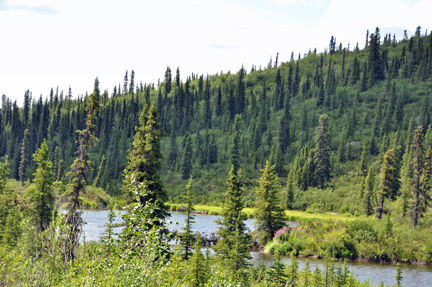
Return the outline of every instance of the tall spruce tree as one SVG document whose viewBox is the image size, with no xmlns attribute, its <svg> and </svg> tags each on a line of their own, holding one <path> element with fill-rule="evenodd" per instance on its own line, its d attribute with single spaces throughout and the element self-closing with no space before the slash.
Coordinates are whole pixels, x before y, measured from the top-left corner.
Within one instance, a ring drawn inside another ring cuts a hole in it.
<svg viewBox="0 0 432 287">
<path fill-rule="evenodd" d="M 243 195 L 242 182 L 242 177 L 239 162 L 239 139 L 240 135 L 239 124 L 241 117 L 240 115 L 236 115 L 232 134 L 230 150 L 230 169 L 228 177 L 224 203 L 222 211 L 222 218 L 216 222 L 219 226 L 216 234 L 221 237 L 214 249 L 221 256 L 226 263 L 225 265 L 230 272 L 237 276 L 241 277 L 243 269 L 249 265 L 250 254 L 248 249 L 251 243 L 251 236 L 246 233 L 247 229 L 244 221 L 248 218 L 242 210 L 243 206 L 242 199 Z"/>
<path fill-rule="evenodd" d="M 315 137 L 316 145 L 314 156 L 315 174 L 318 183 L 320 188 L 324 188 L 326 182 L 330 179 L 331 175 L 330 152 L 330 140 L 331 142 L 329 131 L 329 118 L 326 114 L 319 116 L 319 124 L 316 129 Z"/>
<path fill-rule="evenodd" d="M 171 89 L 172 82 L 172 78 L 171 71 L 170 67 L 167 67 L 165 74 L 164 83 L 164 88 L 165 96 L 170 93 Z"/>
<path fill-rule="evenodd" d="M 26 179 L 27 162 L 28 144 L 29 146 L 28 140 L 29 142 L 29 130 L 27 129 L 25 129 L 23 138 L 21 146 L 21 158 L 19 168 L 19 176 L 21 183 L 22 186 L 24 186 L 24 183 Z"/>
<path fill-rule="evenodd" d="M 186 186 L 186 194 L 184 197 L 184 208 L 185 220 L 183 228 L 183 232 L 181 235 L 181 246 L 183 250 L 183 259 L 188 260 L 192 255 L 193 244 L 194 238 L 192 230 L 192 225 L 195 221 L 194 220 L 195 217 L 193 213 L 194 209 L 193 207 L 194 203 L 194 198 L 192 188 L 192 178 L 191 176 Z"/>
<path fill-rule="evenodd" d="M 237 114 L 235 117 L 232 132 L 231 139 L 231 143 L 229 149 L 229 159 L 230 165 L 234 165 L 234 172 L 237 173 L 237 172 L 240 168 L 240 133 L 241 115 Z"/>
<path fill-rule="evenodd" d="M 246 99 L 245 90 L 245 85 L 244 80 L 246 73 L 246 72 L 243 66 L 242 66 L 238 74 L 239 74 L 237 83 L 236 100 L 237 100 L 236 107 L 236 113 L 238 114 L 242 114 L 245 110 L 245 97 Z"/>
<path fill-rule="evenodd" d="M 385 79 L 380 50 L 380 32 L 378 28 L 376 28 L 376 31 L 370 35 L 369 49 L 368 60 L 369 87 L 371 87 L 381 80 Z"/>
<path fill-rule="evenodd" d="M 383 160 L 381 167 L 381 171 L 379 177 L 379 182 L 377 192 L 377 205 L 378 219 L 382 219 L 382 214 L 384 211 L 384 202 L 386 198 L 391 197 L 392 194 L 396 194 L 397 190 L 394 189 L 398 187 L 399 180 L 399 176 L 397 172 L 395 153 L 393 149 L 389 149 L 391 150 L 386 151 L 384 155 Z"/>
<path fill-rule="evenodd" d="M 202 247 L 202 243 L 199 234 L 195 244 L 194 249 L 194 253 L 191 259 L 190 266 L 190 275 L 191 277 L 190 282 L 190 286 L 193 287 L 205 286 L 206 285 L 207 277 L 207 272 L 205 264 L 205 260 L 206 260 L 201 252 Z"/>
<path fill-rule="evenodd" d="M 262 174 L 259 180 L 259 185 L 256 189 L 257 198 L 255 216 L 256 220 L 255 224 L 258 237 L 261 244 L 265 244 L 272 239 L 276 231 L 282 228 L 285 224 L 286 216 L 285 218 L 284 210 L 281 205 L 281 200 L 279 192 L 280 183 L 279 179 L 274 171 L 275 165 L 271 166 L 269 161 L 267 161 L 264 169 L 261 170 Z"/>
<path fill-rule="evenodd" d="M 429 195 L 427 190 L 428 186 L 427 182 L 431 179 L 424 176 L 428 173 L 425 172 L 425 167 L 429 167 L 430 163 L 428 162 L 426 165 L 426 158 L 429 162 L 431 159 L 426 157 L 426 153 L 424 145 L 424 130 L 423 126 L 419 126 L 415 131 L 413 142 L 411 148 L 414 157 L 413 164 L 413 176 L 411 184 L 412 184 L 412 199 L 410 208 L 411 208 L 413 219 L 413 225 L 414 229 L 417 226 L 419 218 L 422 217 L 427 208 L 428 204 Z"/>
<path fill-rule="evenodd" d="M 100 106 L 100 102 L 97 98 L 97 93 L 96 91 L 87 97 L 87 116 L 85 121 L 86 125 L 85 130 L 78 130 L 78 141 L 79 145 L 78 152 L 78 158 L 71 164 L 71 181 L 72 191 L 67 195 L 68 201 L 66 218 L 66 223 L 71 227 L 65 239 L 66 252 L 64 253 L 65 261 L 70 260 L 74 260 L 75 256 L 75 248 L 79 242 L 79 237 L 82 230 L 83 221 L 78 210 L 80 203 L 79 201 L 80 193 L 84 192 L 87 181 L 87 177 L 90 166 L 90 156 L 89 149 L 96 145 L 97 138 L 95 137 L 94 133 L 96 126 L 95 122 L 97 118 L 96 114 Z M 95 87 L 99 80 L 96 78 L 95 83 Z"/>
<path fill-rule="evenodd" d="M 165 209 L 165 202 L 167 198 L 159 174 L 161 167 L 160 161 L 162 157 L 160 147 L 160 136 L 158 118 L 158 114 L 154 105 L 151 105 L 149 109 L 145 106 L 140 116 L 139 121 L 140 125 L 135 127 L 136 131 L 133 143 L 133 148 L 129 154 L 129 162 L 125 174 L 125 188 L 131 202 L 128 207 L 128 211 L 123 217 L 126 226 L 120 235 L 124 256 L 135 256 L 150 259 L 150 262 L 157 264 L 164 264 L 171 254 L 170 248 L 167 239 L 169 233 L 164 220 L 170 215 Z"/>
<path fill-rule="evenodd" d="M 46 140 L 44 140 L 41 146 L 33 155 L 34 160 L 37 164 L 37 168 L 32 183 L 28 189 L 28 194 L 30 205 L 29 211 L 31 216 L 31 220 L 38 230 L 41 231 L 45 230 L 49 225 L 53 215 L 54 205 L 53 184 L 55 180 L 54 174 L 52 170 L 53 165 L 49 158 L 48 146 Z"/>
<path fill-rule="evenodd" d="M 207 76 L 204 93 L 204 113 L 203 117 L 204 123 L 203 122 L 204 128 L 211 128 L 212 118 L 212 114 L 210 104 L 211 106 L 210 99 L 210 82 Z"/>
<path fill-rule="evenodd" d="M 136 133 L 133 142 L 133 147 L 129 155 L 129 162 L 127 166 L 127 171 L 125 178 L 125 184 L 127 189 L 132 190 L 143 184 L 149 191 L 139 196 L 139 201 L 145 206 L 147 202 L 156 205 L 154 216 L 160 219 L 166 218 L 168 214 L 165 210 L 165 202 L 167 199 L 160 176 L 162 154 L 160 146 L 160 135 L 158 119 L 158 114 L 154 105 L 151 105 L 149 109 L 145 105 L 138 121 L 140 125 L 135 127 Z"/>
<path fill-rule="evenodd" d="M 413 175 L 412 166 L 412 161 L 411 163 L 412 156 L 410 148 L 409 144 L 408 146 L 407 144 L 405 152 L 403 156 L 401 171 L 401 192 L 399 209 L 402 216 L 405 216 L 408 210 L 409 205 L 409 201 L 412 188 L 411 187 L 411 180 Z"/>
<path fill-rule="evenodd" d="M 290 123 L 291 119 L 290 108 L 290 98 L 288 94 L 285 101 L 284 112 L 280 120 L 279 125 L 279 130 L 278 141 L 279 147 L 282 153 L 286 153 L 285 152 L 289 145 L 290 141 Z"/>
</svg>

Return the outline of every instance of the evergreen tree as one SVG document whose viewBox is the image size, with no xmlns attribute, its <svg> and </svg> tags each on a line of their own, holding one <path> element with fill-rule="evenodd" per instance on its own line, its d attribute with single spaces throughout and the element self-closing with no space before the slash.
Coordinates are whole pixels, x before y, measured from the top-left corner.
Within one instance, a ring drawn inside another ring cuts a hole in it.
<svg viewBox="0 0 432 287">
<path fill-rule="evenodd" d="M 228 176 L 227 187 L 222 213 L 222 218 L 216 222 L 220 225 L 216 233 L 220 238 L 215 247 L 216 252 L 222 257 L 229 272 L 239 276 L 244 268 L 249 265 L 248 259 L 250 259 L 250 256 L 248 248 L 251 243 L 251 236 L 246 233 L 247 230 L 244 222 L 247 218 L 246 214 L 242 212 L 243 207 L 242 200 L 243 195 L 241 170 L 235 171 L 234 165 L 232 165 Z"/>
<path fill-rule="evenodd" d="M 27 129 L 25 129 L 21 147 L 21 159 L 19 169 L 19 175 L 22 187 L 24 184 L 26 178 L 27 160 L 28 146 L 29 134 L 29 130 Z"/>
<path fill-rule="evenodd" d="M 353 69 L 352 67 L 353 72 L 351 74 L 350 83 L 351 85 L 355 85 L 360 79 L 360 64 L 356 56 L 354 59 L 353 65 Z"/>
<path fill-rule="evenodd" d="M 172 129 L 170 136 L 170 149 L 168 157 L 169 163 L 174 167 L 175 167 L 177 158 L 177 146 L 175 133 Z"/>
<path fill-rule="evenodd" d="M 284 226 L 286 220 L 283 208 L 280 204 L 281 201 L 278 189 L 280 185 L 278 178 L 274 171 L 274 166 L 270 166 L 269 160 L 267 161 L 264 169 L 261 169 L 262 175 L 258 182 L 260 186 L 256 188 L 256 192 L 257 196 L 255 217 L 256 219 L 255 225 L 260 243 L 265 244 L 273 238 L 275 232 Z"/>
<path fill-rule="evenodd" d="M 97 140 L 93 133 L 96 127 L 96 113 L 99 108 L 99 102 L 96 97 L 97 93 L 92 93 L 87 100 L 87 107 L 86 128 L 83 130 L 78 130 L 78 143 L 79 141 L 78 158 L 71 164 L 71 179 L 72 191 L 67 195 L 68 199 L 67 215 L 65 219 L 67 224 L 71 227 L 65 239 L 65 245 L 66 247 L 64 256 L 66 261 L 69 260 L 74 260 L 75 256 L 74 250 L 78 243 L 81 230 L 83 223 L 82 219 L 78 211 L 79 205 L 79 199 L 80 193 L 84 192 L 87 181 L 87 176 L 90 166 L 90 156 L 89 149 L 95 145 Z"/>
<path fill-rule="evenodd" d="M 100 186 L 99 185 L 101 178 L 104 166 L 105 160 L 106 159 L 105 155 L 102 155 L 102 156 L 98 170 L 98 172 L 95 179 L 94 178 L 93 186 L 98 187 L 96 186 Z"/>
<path fill-rule="evenodd" d="M 132 70 L 130 79 L 129 88 L 129 93 L 132 95 L 134 95 L 134 90 L 135 86 L 134 82 L 135 74 L 134 70 Z"/>
<path fill-rule="evenodd" d="M 286 188 L 287 197 L 286 200 L 286 209 L 290 210 L 293 209 L 294 201 L 294 182 L 295 170 L 293 166 L 289 171 L 288 176 Z"/>
<path fill-rule="evenodd" d="M 287 282 L 287 270 L 286 266 L 282 261 L 281 263 L 281 258 L 279 253 L 276 253 L 276 257 L 274 262 L 272 266 L 268 269 L 270 280 L 274 285 L 275 286 L 285 286 Z"/>
<path fill-rule="evenodd" d="M 64 176 L 65 168 L 64 162 L 65 161 L 61 160 L 59 162 L 57 171 L 55 171 L 56 173 L 56 181 L 62 181 Z"/>
<path fill-rule="evenodd" d="M 412 156 L 410 148 L 409 144 L 408 146 L 407 144 L 405 152 L 403 156 L 403 161 L 401 169 L 401 187 L 400 206 L 399 206 L 402 216 L 405 216 L 408 210 L 409 204 L 409 200 L 412 188 L 411 185 L 411 179 L 413 176 L 411 161 Z"/>
<path fill-rule="evenodd" d="M 330 146 L 329 123 L 329 117 L 325 114 L 320 116 L 319 120 L 319 124 L 316 130 L 315 136 L 316 144 L 314 161 L 315 167 L 315 175 L 318 181 L 320 188 L 324 188 L 326 181 L 330 179 L 331 175 L 330 156 Z"/>
<path fill-rule="evenodd" d="M 396 283 L 396 287 L 402 287 L 402 278 L 403 280 L 402 272 L 400 267 L 400 263 L 397 263 L 396 266 L 396 277 L 395 275 Z"/>
<path fill-rule="evenodd" d="M 167 67 L 165 74 L 164 85 L 165 98 L 171 91 L 172 78 L 171 71 L 170 67 Z"/>
<path fill-rule="evenodd" d="M 205 87 L 204 96 L 204 117 L 203 115 L 204 121 L 204 128 L 211 128 L 212 116 L 210 105 L 210 82 L 208 78 L 207 78 Z"/>
<path fill-rule="evenodd" d="M 287 94 L 284 108 L 284 112 L 280 120 L 279 125 L 279 135 L 278 140 L 279 148 L 284 154 L 290 143 L 290 123 L 291 119 L 290 108 L 290 103 L 289 94 L 288 96 Z"/>
<path fill-rule="evenodd" d="M 380 50 L 380 32 L 378 28 L 376 28 L 376 31 L 370 35 L 369 50 L 368 58 L 369 80 L 369 87 L 371 87 L 381 80 L 385 79 Z"/>
<path fill-rule="evenodd" d="M 190 264 L 191 286 L 192 287 L 205 286 L 205 284 L 207 280 L 205 264 L 205 259 L 202 253 L 201 254 L 202 244 L 199 234 L 194 247 L 194 253 L 192 256 Z"/>
<path fill-rule="evenodd" d="M 366 148 L 366 144 L 363 144 L 363 146 L 360 160 L 359 167 L 360 173 L 362 176 L 366 176 L 367 171 L 366 158 L 366 153 L 367 149 Z"/>
<path fill-rule="evenodd" d="M 221 86 L 219 86 L 218 89 L 218 91 L 216 103 L 216 116 L 218 117 L 222 115 L 223 114 L 222 105 L 222 95 Z"/>
<path fill-rule="evenodd" d="M 212 135 L 209 147 L 209 163 L 212 164 L 217 163 L 218 161 L 218 148 L 216 142 L 215 137 L 216 136 Z"/>
<path fill-rule="evenodd" d="M 425 166 L 429 170 L 430 162 L 426 163 L 426 158 L 424 144 L 424 129 L 421 125 L 415 132 L 413 143 L 411 147 L 413 154 L 414 158 L 413 163 L 413 172 L 412 187 L 413 199 L 410 207 L 412 211 L 413 221 L 413 225 L 414 229 L 417 226 L 419 217 L 422 217 L 428 206 L 428 201 L 429 197 L 427 188 L 428 186 L 427 182 L 431 179 L 424 176 L 430 172 L 425 172 Z M 431 159 L 427 158 L 428 162 Z"/>
<path fill-rule="evenodd" d="M 296 286 L 299 276 L 298 271 L 298 267 L 299 263 L 296 256 L 295 256 L 294 252 L 292 252 L 290 257 L 291 261 L 289 266 L 288 267 L 288 278 L 287 285 L 292 286 Z"/>
<path fill-rule="evenodd" d="M 189 134 L 187 134 L 184 139 L 183 146 L 183 152 L 181 160 L 181 168 L 182 178 L 185 179 L 189 178 L 191 174 L 192 168 L 192 148 L 191 146 Z"/>
<path fill-rule="evenodd" d="M 28 128 L 30 123 L 29 122 L 31 103 L 32 99 L 32 95 L 30 91 L 28 89 L 25 93 L 24 97 L 23 116 L 23 124 L 24 128 Z"/>
<path fill-rule="evenodd" d="M 229 161 L 234 168 L 234 173 L 238 173 L 237 172 L 240 168 L 240 127 L 241 115 L 236 114 L 232 131 L 231 142 L 229 149 L 229 155 L 230 153 Z"/>
<path fill-rule="evenodd" d="M 367 90 L 368 78 L 368 69 L 366 61 L 364 64 L 362 76 L 361 81 L 360 91 L 362 92 Z"/>
<path fill-rule="evenodd" d="M 301 79 L 299 67 L 299 61 L 296 62 L 296 68 L 293 83 L 292 96 L 294 97 L 298 94 L 300 81 Z"/>
<path fill-rule="evenodd" d="M 378 219 L 382 219 L 382 214 L 384 211 L 384 202 L 385 198 L 391 197 L 392 195 L 397 193 L 396 187 L 398 189 L 399 181 L 399 176 L 397 173 L 395 154 L 394 150 L 390 149 L 384 155 L 383 162 L 381 166 L 381 170 L 380 174 L 378 187 L 377 192 L 378 207 L 377 208 L 378 215 Z"/>
<path fill-rule="evenodd" d="M 181 235 L 181 244 L 183 251 L 183 259 L 188 260 L 192 255 L 192 245 L 194 238 L 191 225 L 194 223 L 194 215 L 192 212 L 194 211 L 193 204 L 194 198 L 192 190 L 192 178 L 191 176 L 186 187 L 186 194 L 184 198 L 185 201 L 184 206 L 185 222 L 183 228 L 182 228 L 184 232 Z"/>
<path fill-rule="evenodd" d="M 148 203 L 154 205 L 154 216 L 160 219 L 164 219 L 168 214 L 165 210 L 165 202 L 167 198 L 159 173 L 161 169 L 161 165 L 160 161 L 162 157 L 160 145 L 160 135 L 158 119 L 158 114 L 154 105 L 151 105 L 149 109 L 145 106 L 140 116 L 139 121 L 140 125 L 135 128 L 136 132 L 133 143 L 133 148 L 130 152 L 129 157 L 129 162 L 127 166 L 127 172 L 125 178 L 125 183 L 127 188 L 132 191 L 139 187 L 141 184 L 145 186 L 147 191 L 140 198 L 140 202 L 144 207 Z"/>
<path fill-rule="evenodd" d="M 373 196 L 375 189 L 375 169 L 374 165 L 371 165 L 369 169 L 368 173 L 365 179 L 365 189 L 363 192 L 362 199 L 363 197 L 362 203 L 363 209 L 362 211 L 368 216 L 373 214 Z"/>
<path fill-rule="evenodd" d="M 53 184 L 55 180 L 53 171 L 52 170 L 53 165 L 49 158 L 48 147 L 46 140 L 45 139 L 40 148 L 34 153 L 33 158 L 37 165 L 37 169 L 34 175 L 33 181 L 28 190 L 30 205 L 30 211 L 31 219 L 33 223 L 39 231 L 45 230 L 49 225 L 52 219 L 54 206 Z"/>
<path fill-rule="evenodd" d="M 127 69 L 124 77 L 123 93 L 124 95 L 128 94 L 128 72 Z"/>
<path fill-rule="evenodd" d="M 236 113 L 238 114 L 242 114 L 245 110 L 245 97 L 246 99 L 245 90 L 245 86 L 244 79 L 246 72 L 243 66 L 242 66 L 238 74 L 239 74 L 237 83 L 236 100 L 237 100 L 236 107 Z"/>
<path fill-rule="evenodd" d="M 16 204 L 16 198 L 13 196 L 9 198 L 13 200 L 13 204 L 10 205 L 5 222 L 4 229 L 0 234 L 0 239 L 2 236 L 2 243 L 7 246 L 11 247 L 15 247 L 22 232 L 20 224 L 20 213 L 18 208 Z"/>
<path fill-rule="evenodd" d="M 170 214 L 165 209 L 166 194 L 163 189 L 162 183 L 159 177 L 161 155 L 160 146 L 160 136 L 158 120 L 158 115 L 155 106 L 151 105 L 149 110 L 145 105 L 139 120 L 140 126 L 135 127 L 136 131 L 133 143 L 133 148 L 129 154 L 129 162 L 125 174 L 125 188 L 132 202 L 128 207 L 128 211 L 123 217 L 126 226 L 120 235 L 124 257 L 136 256 L 143 258 L 150 258 L 150 262 L 157 264 L 165 264 L 171 253 L 168 241 L 169 232 L 165 224 L 165 218 Z"/>
<path fill-rule="evenodd" d="M 251 236 L 246 233 L 246 226 L 244 222 L 247 218 L 246 214 L 242 212 L 243 206 L 242 200 L 243 194 L 242 185 L 242 177 L 239 162 L 239 129 L 240 115 L 236 115 L 233 130 L 230 149 L 230 169 L 228 177 L 222 214 L 222 219 L 218 220 L 219 227 L 216 234 L 220 236 L 220 239 L 215 247 L 216 252 L 226 261 L 228 270 L 238 276 L 241 276 L 242 269 L 249 265 L 248 260 L 250 256 L 248 249 L 251 241 Z"/>
<path fill-rule="evenodd" d="M 284 97 L 283 84 L 280 69 L 278 69 L 276 75 L 275 84 L 276 84 L 273 101 L 274 106 L 274 110 L 277 111 L 281 109 L 282 109 L 284 102 Z"/>
</svg>

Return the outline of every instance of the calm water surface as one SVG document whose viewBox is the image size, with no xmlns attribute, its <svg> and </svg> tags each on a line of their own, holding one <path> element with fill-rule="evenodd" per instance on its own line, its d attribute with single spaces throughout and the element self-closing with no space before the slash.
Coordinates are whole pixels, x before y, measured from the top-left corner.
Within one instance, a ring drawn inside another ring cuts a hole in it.
<svg viewBox="0 0 432 287">
<path fill-rule="evenodd" d="M 356 277 L 362 281 L 368 280 L 372 284 L 379 285 L 382 280 L 385 285 L 395 285 L 395 270 L 394 265 L 388 265 L 350 262 L 347 264 L 350 270 L 354 273 Z M 86 241 L 99 240 L 104 233 L 109 211 L 105 210 L 85 210 L 82 215 L 85 222 L 88 223 L 83 227 Z M 408 287 L 432 287 L 432 266 L 402 265 L 403 286 Z M 218 226 L 215 221 L 222 217 L 213 215 L 196 214 L 192 228 L 194 232 L 199 232 L 204 235 L 210 235 L 216 231 Z M 180 231 L 184 224 L 185 216 L 178 212 L 171 212 L 170 222 L 168 225 L 171 231 L 176 230 Z M 260 252 L 251 252 L 252 260 L 257 264 L 262 263 L 267 266 L 272 264 L 275 258 L 271 255 Z M 310 269 L 314 270 L 316 265 L 322 268 L 324 265 L 324 261 L 309 259 Z M 114 223 L 122 223 L 121 215 L 125 211 L 116 211 L 116 217 Z M 246 225 L 251 231 L 253 228 L 254 218 L 246 220 Z M 299 257 L 299 265 L 300 269 L 304 268 L 306 260 Z M 116 227 L 113 232 L 119 233 L 124 227 Z M 286 262 L 290 262 L 290 257 L 282 257 L 282 261 Z M 289 225 L 294 226 L 299 223 L 289 221 Z"/>
</svg>

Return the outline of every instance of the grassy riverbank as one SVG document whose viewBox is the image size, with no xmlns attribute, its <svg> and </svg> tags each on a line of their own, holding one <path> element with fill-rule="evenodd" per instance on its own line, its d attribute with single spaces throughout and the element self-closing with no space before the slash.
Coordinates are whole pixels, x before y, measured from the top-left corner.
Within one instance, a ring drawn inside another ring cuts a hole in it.
<svg viewBox="0 0 432 287">
<path fill-rule="evenodd" d="M 288 220 L 293 221 L 317 220 L 322 221 L 350 221 L 356 218 L 352 216 L 348 215 L 334 213 L 330 212 L 326 213 L 309 213 L 304 211 L 292 210 L 284 210 Z M 218 206 L 212 206 L 206 205 L 198 204 L 194 206 L 195 212 L 198 213 L 214 215 L 218 215 L 222 213 L 222 207 Z M 178 211 L 182 210 L 182 203 L 166 203 L 167 207 L 172 211 Z M 249 218 L 253 218 L 255 210 L 254 208 L 244 208 L 243 211 Z"/>
<path fill-rule="evenodd" d="M 432 229 L 427 227 L 413 230 L 411 224 L 404 218 L 387 216 L 380 220 L 373 218 L 360 218 L 348 221 L 323 221 L 317 220 L 301 221 L 300 225 L 293 228 L 285 228 L 278 231 L 272 240 L 264 248 L 271 253 L 289 254 L 293 252 L 299 256 L 320 258 L 330 256 L 336 258 L 345 258 L 363 261 L 376 262 L 398 262 L 418 264 L 432 264 Z"/>
<path fill-rule="evenodd" d="M 345 258 L 363 261 L 376 262 L 399 262 L 421 264 L 432 264 L 432 229 L 427 225 L 413 230 L 409 218 L 398 216 L 385 215 L 381 220 L 371 217 L 358 217 L 332 213 L 310 213 L 302 211 L 285 210 L 288 220 L 300 222 L 300 225 L 294 228 L 285 228 L 279 231 L 272 240 L 264 247 L 267 252 L 288 255 L 292 252 L 299 256 L 321 258 L 330 256 L 336 258 Z M 214 215 L 221 214 L 223 207 L 203 205 L 195 205 L 195 212 Z M 166 204 L 171 211 L 183 209 L 181 204 Z M 254 208 L 246 208 L 242 210 L 252 219 Z"/>
</svg>

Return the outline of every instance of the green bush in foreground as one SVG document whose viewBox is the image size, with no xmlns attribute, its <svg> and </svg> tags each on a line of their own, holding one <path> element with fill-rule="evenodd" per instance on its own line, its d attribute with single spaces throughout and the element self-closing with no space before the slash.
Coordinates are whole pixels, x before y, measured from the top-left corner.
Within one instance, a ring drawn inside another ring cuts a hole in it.
<svg viewBox="0 0 432 287">
<path fill-rule="evenodd" d="M 348 221 L 304 221 L 301 225 L 290 228 L 285 227 L 277 231 L 272 241 L 266 245 L 266 250 L 273 253 L 287 254 L 293 253 L 297 255 L 310 256 L 357 259 L 369 261 L 406 262 L 412 263 L 417 262 L 432 263 L 432 255 L 431 250 L 432 240 L 427 234 L 431 231 L 426 226 L 423 230 L 410 228 L 411 222 L 405 218 L 392 217 L 387 215 L 385 220 L 379 220 L 368 218 L 361 218 Z"/>
<path fill-rule="evenodd" d="M 93 242 L 82 244 L 77 251 L 77 256 L 73 262 L 64 262 L 53 246 L 61 242 L 50 236 L 54 235 L 52 230 L 43 234 L 53 240 L 51 245 L 46 247 L 52 252 L 41 251 L 31 254 L 24 242 L 20 242 L 20 247 L 9 251 L 4 246 L 0 247 L 0 286 L 7 286 L 286 286 L 287 282 L 292 286 L 341 286 L 372 286 L 367 282 L 359 282 L 347 268 L 329 261 L 325 265 L 323 269 L 309 270 L 308 265 L 300 271 L 294 256 L 288 265 L 280 261 L 271 267 L 265 267 L 261 265 L 252 266 L 246 270 L 245 279 L 240 282 L 229 275 L 223 267 L 224 262 L 212 256 L 199 254 L 187 260 L 175 255 L 167 262 L 156 262 L 151 254 L 145 257 L 137 256 L 124 257 L 115 252 L 110 254 L 104 251 L 104 243 Z M 117 246 L 113 248 L 118 251 Z"/>
</svg>

